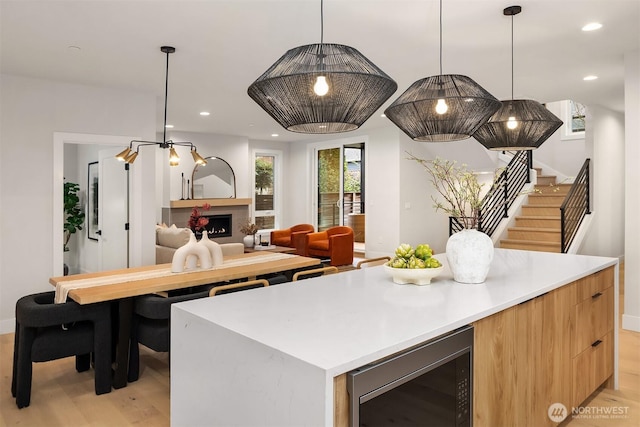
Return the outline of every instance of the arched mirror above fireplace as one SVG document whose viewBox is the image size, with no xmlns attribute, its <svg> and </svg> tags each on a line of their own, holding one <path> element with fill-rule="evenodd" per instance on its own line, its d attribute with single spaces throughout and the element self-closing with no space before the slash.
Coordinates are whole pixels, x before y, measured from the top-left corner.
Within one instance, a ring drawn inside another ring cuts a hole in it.
<svg viewBox="0 0 640 427">
<path fill-rule="evenodd" d="M 236 191 L 235 174 L 229 163 L 218 157 L 212 156 L 205 158 L 208 164 L 204 165 L 196 164 L 193 170 L 191 182 L 191 199 L 197 199 L 236 198 Z"/>
</svg>

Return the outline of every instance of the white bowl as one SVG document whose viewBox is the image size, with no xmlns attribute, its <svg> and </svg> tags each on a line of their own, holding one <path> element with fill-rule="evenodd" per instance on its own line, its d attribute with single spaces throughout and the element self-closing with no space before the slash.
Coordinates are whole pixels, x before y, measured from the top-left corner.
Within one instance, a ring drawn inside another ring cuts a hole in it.
<svg viewBox="0 0 640 427">
<path fill-rule="evenodd" d="M 443 271 L 444 267 L 411 269 L 405 268 L 394 268 L 387 265 L 384 265 L 385 270 L 389 273 L 392 278 L 394 283 L 399 284 L 405 284 L 426 285 L 430 284 L 432 279 L 437 276 Z"/>
</svg>

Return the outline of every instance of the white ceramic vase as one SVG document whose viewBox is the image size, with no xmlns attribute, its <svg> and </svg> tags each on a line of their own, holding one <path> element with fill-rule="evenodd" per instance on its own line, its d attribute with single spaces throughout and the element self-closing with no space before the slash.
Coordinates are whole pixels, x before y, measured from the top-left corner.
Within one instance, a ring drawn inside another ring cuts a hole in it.
<svg viewBox="0 0 640 427">
<path fill-rule="evenodd" d="M 255 246 L 255 242 L 254 235 L 246 235 L 243 239 L 244 246 L 247 248 L 252 248 Z"/>
<path fill-rule="evenodd" d="M 171 272 L 178 273 L 187 270 L 195 270 L 197 267 L 197 263 L 199 260 L 201 269 L 208 269 L 212 267 L 212 262 L 211 255 L 207 247 L 198 243 L 193 232 L 190 232 L 190 238 L 189 242 L 177 249 L 174 254 L 172 260 Z"/>
<path fill-rule="evenodd" d="M 465 229 L 450 236 L 446 245 L 446 255 L 449 266 L 453 274 L 453 277 L 456 282 L 473 284 L 484 282 L 488 274 L 494 254 L 494 247 L 491 238 L 487 235 L 474 229 Z"/>
<path fill-rule="evenodd" d="M 208 236 L 208 232 L 204 229 L 201 240 L 199 242 L 200 245 L 204 245 L 208 250 L 211 256 L 212 264 L 213 266 L 217 266 L 222 265 L 223 261 L 223 257 L 222 250 L 219 244 L 215 241 L 209 240 Z"/>
</svg>

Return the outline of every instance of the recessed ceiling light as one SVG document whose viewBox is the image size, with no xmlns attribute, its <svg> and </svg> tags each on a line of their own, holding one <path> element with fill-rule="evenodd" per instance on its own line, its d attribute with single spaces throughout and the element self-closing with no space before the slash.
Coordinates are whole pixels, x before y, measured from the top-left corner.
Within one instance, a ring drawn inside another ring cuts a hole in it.
<svg viewBox="0 0 640 427">
<path fill-rule="evenodd" d="M 276 133 L 274 133 L 270 135 L 273 137 L 277 137 L 280 135 Z"/>
<path fill-rule="evenodd" d="M 210 113 L 206 111 L 203 111 L 199 113 L 202 116 L 209 116 L 210 114 Z"/>
<path fill-rule="evenodd" d="M 601 28 L 602 28 L 602 24 L 601 24 L 597 22 L 594 22 L 587 24 L 582 27 L 582 31 L 586 31 L 585 32 L 597 30 Z"/>
<path fill-rule="evenodd" d="M 380 117 L 385 118 L 386 116 L 383 112 L 380 116 Z"/>
<path fill-rule="evenodd" d="M 167 125 L 166 123 L 165 128 L 174 128 L 174 125 L 168 124 Z"/>
<path fill-rule="evenodd" d="M 592 75 L 588 75 L 583 78 L 584 81 L 588 81 L 595 80 L 599 77 L 598 76 Z"/>
<path fill-rule="evenodd" d="M 71 52 L 72 51 L 76 52 L 81 50 L 81 47 L 73 45 L 69 45 L 71 46 L 68 46 L 68 48 Z"/>
</svg>

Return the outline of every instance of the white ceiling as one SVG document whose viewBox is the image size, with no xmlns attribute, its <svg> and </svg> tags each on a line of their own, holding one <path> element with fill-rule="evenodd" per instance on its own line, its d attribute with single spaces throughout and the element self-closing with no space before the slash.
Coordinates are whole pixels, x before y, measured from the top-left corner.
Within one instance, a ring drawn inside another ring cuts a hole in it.
<svg viewBox="0 0 640 427">
<path fill-rule="evenodd" d="M 269 141 L 272 133 L 279 133 L 278 141 L 318 138 L 285 131 L 247 96 L 247 87 L 289 48 L 320 42 L 320 0 L 101 0 L 0 0 L 1 73 L 155 93 L 158 100 L 158 124 L 161 129 L 166 55 L 160 51 L 160 45 L 173 45 L 177 51 L 170 56 L 168 123 L 175 125 L 175 130 L 240 135 Z M 586 104 L 597 104 L 623 112 L 624 53 L 640 49 L 640 0 L 443 0 L 443 74 L 467 74 L 500 100 L 511 97 L 511 18 L 503 15 L 503 8 L 516 4 L 524 10 L 514 18 L 515 67 L 514 98 L 532 98 L 544 103 L 570 98 Z M 439 33 L 438 0 L 324 0 L 324 42 L 352 45 L 398 82 L 398 90 L 365 124 L 361 130 L 391 124 L 379 114 L 416 80 L 439 73 L 438 57 Z M 594 21 L 602 22 L 603 29 L 589 33 L 581 32 L 582 25 Z M 591 73 L 600 77 L 588 83 L 581 79 Z M 212 113 L 208 118 L 198 115 L 203 109 Z"/>
</svg>

